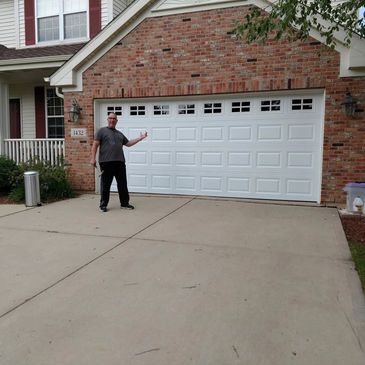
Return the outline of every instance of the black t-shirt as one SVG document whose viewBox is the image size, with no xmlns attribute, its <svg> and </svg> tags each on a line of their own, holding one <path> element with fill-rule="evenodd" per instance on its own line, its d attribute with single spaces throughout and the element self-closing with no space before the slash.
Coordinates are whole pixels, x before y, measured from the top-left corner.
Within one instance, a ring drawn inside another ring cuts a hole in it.
<svg viewBox="0 0 365 365">
<path fill-rule="evenodd" d="M 95 140 L 100 142 L 99 151 L 99 162 L 121 161 L 125 163 L 125 159 L 123 151 L 123 145 L 127 144 L 129 140 L 124 136 L 124 134 L 116 129 L 114 129 L 107 127 L 103 127 L 98 130 L 95 136 Z"/>
</svg>

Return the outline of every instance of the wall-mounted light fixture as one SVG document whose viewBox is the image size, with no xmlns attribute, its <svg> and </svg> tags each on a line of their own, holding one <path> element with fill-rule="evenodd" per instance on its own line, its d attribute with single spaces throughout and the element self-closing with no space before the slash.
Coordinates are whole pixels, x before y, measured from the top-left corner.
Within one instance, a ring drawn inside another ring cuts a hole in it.
<svg viewBox="0 0 365 365">
<path fill-rule="evenodd" d="M 345 96 L 341 104 L 342 109 L 343 113 L 347 116 L 354 116 L 356 111 L 356 107 L 358 103 L 358 100 L 352 96 L 351 92 L 349 91 L 347 91 Z"/>
<path fill-rule="evenodd" d="M 69 113 L 69 120 L 74 123 L 77 123 L 80 115 L 80 113 L 82 109 L 79 105 L 76 99 L 72 99 L 72 104 Z"/>
</svg>

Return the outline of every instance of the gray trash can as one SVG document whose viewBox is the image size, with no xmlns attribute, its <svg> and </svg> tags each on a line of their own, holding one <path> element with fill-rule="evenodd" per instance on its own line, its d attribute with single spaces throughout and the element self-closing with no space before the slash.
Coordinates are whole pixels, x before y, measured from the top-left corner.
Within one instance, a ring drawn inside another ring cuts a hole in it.
<svg viewBox="0 0 365 365">
<path fill-rule="evenodd" d="M 40 197 L 39 172 L 35 171 L 28 171 L 24 173 L 25 195 L 25 205 L 28 207 L 37 206 L 41 206 Z"/>
</svg>

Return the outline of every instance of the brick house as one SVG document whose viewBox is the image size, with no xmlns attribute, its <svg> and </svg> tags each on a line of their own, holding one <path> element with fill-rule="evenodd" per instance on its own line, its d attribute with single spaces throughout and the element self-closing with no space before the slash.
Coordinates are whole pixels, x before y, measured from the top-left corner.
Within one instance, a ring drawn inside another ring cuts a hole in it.
<svg viewBox="0 0 365 365">
<path fill-rule="evenodd" d="M 0 0 L 0 153 L 7 155 L 19 163 L 35 156 L 55 162 L 64 156 L 64 120 L 63 95 L 54 87 L 44 80 L 53 73 L 103 28 L 118 14 L 125 9 L 132 0 L 57 0 L 53 1 L 43 0 Z"/>
<path fill-rule="evenodd" d="M 343 187 L 347 182 L 365 180 L 365 41 L 355 37 L 350 48 L 344 46 L 341 31 L 337 35 L 338 42 L 334 50 L 324 46 L 319 35 L 313 31 L 308 41 L 291 43 L 270 41 L 263 45 L 247 43 L 232 36 L 231 31 L 237 21 L 242 20 L 252 4 L 265 9 L 269 1 L 188 0 L 184 1 L 170 0 L 160 1 L 136 0 L 48 78 L 49 84 L 63 93 L 65 109 L 65 153 L 74 188 L 93 191 L 98 189 L 97 174 L 89 163 L 91 146 L 95 130 L 105 124 L 107 115 L 111 110 L 120 116 L 118 126 L 130 139 L 147 129 L 148 139 L 126 151 L 129 188 L 133 192 L 199 195 L 336 203 L 344 201 Z M 358 101 L 355 114 L 351 117 L 343 113 L 341 104 L 349 91 Z M 70 123 L 67 112 L 75 99 L 82 109 L 78 123 Z"/>
</svg>

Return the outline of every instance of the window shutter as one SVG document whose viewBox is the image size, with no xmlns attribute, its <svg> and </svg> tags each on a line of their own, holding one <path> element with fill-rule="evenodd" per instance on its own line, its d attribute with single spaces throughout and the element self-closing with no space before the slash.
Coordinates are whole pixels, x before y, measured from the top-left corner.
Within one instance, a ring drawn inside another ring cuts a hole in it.
<svg viewBox="0 0 365 365">
<path fill-rule="evenodd" d="M 34 0 L 26 0 L 28 1 L 24 1 L 24 7 L 25 29 L 25 44 L 27 45 L 31 45 L 35 44 L 35 15 Z"/>
<path fill-rule="evenodd" d="M 45 112 L 45 92 L 44 87 L 35 87 L 34 90 L 35 104 L 35 108 L 36 130 L 36 138 L 46 138 L 46 133 Z"/>
<path fill-rule="evenodd" d="M 93 38 L 101 29 L 101 0 L 89 0 L 89 14 L 90 34 L 90 38 Z"/>
</svg>

